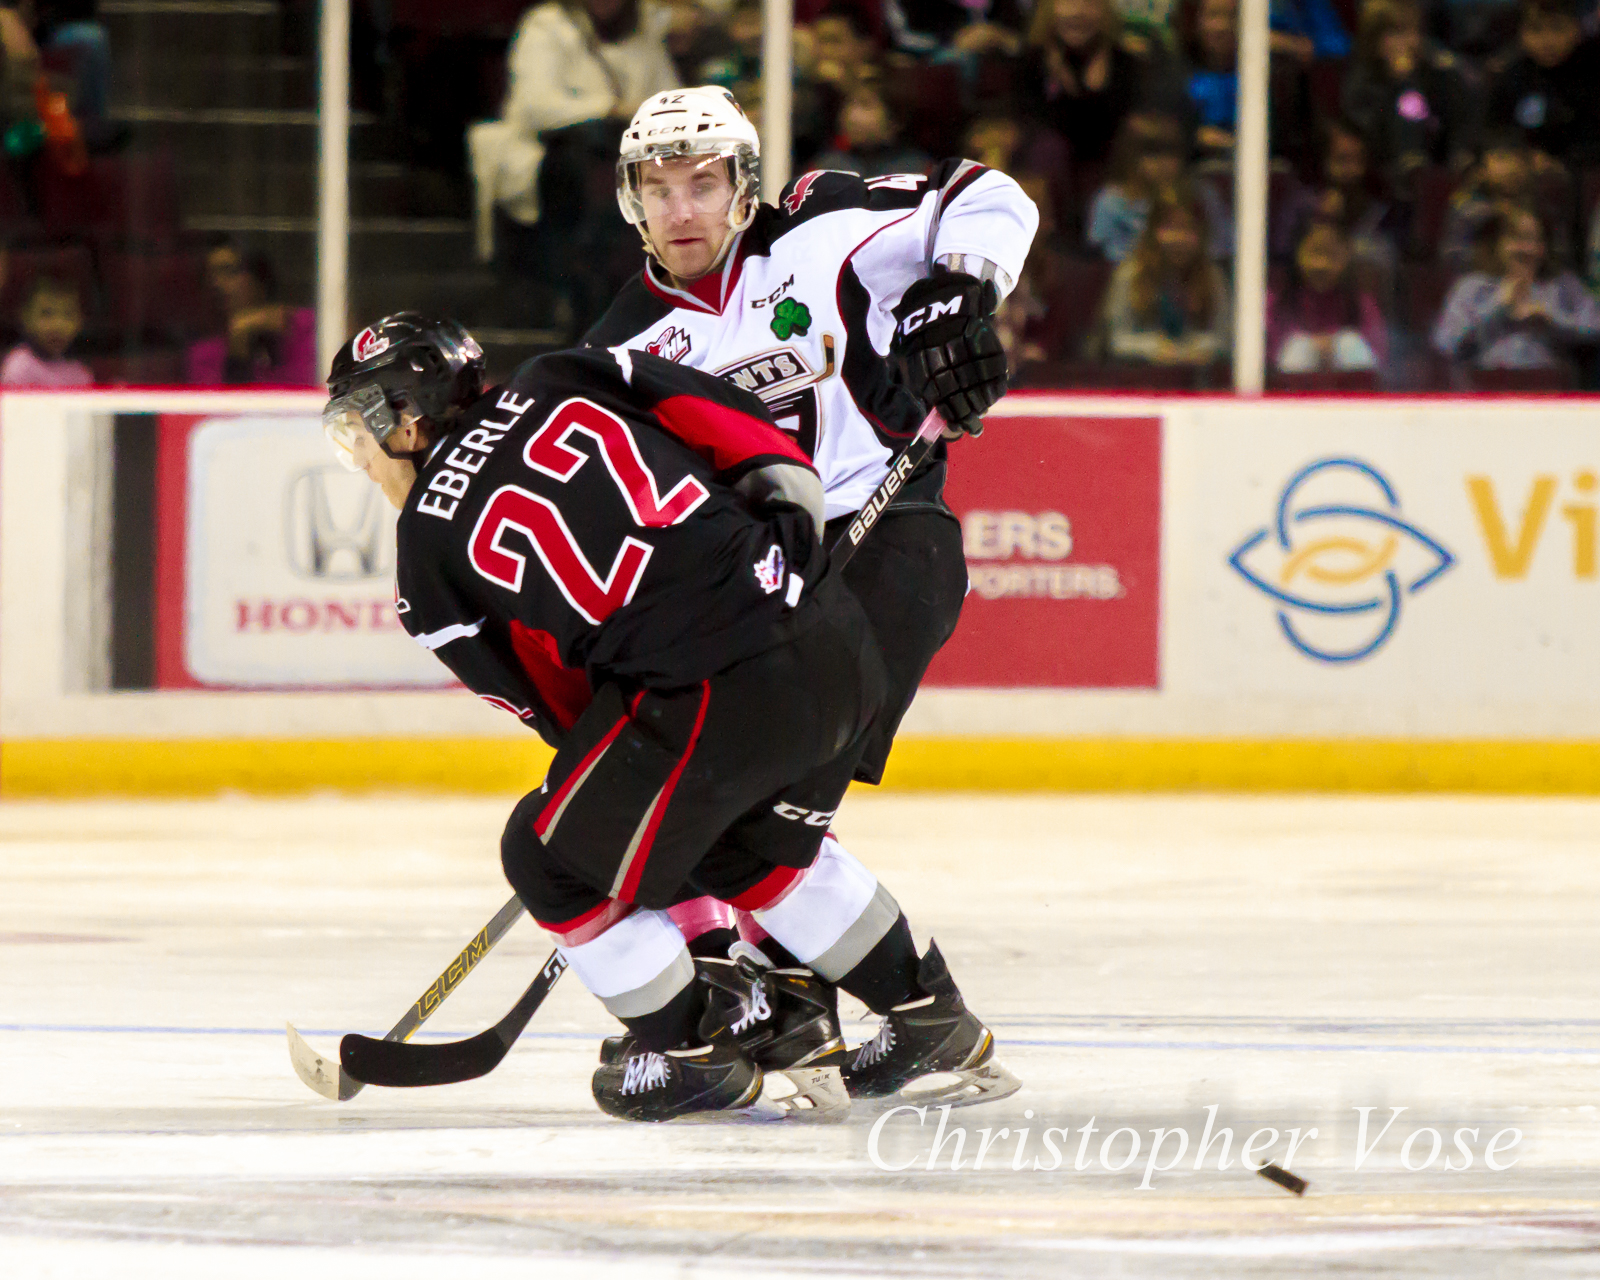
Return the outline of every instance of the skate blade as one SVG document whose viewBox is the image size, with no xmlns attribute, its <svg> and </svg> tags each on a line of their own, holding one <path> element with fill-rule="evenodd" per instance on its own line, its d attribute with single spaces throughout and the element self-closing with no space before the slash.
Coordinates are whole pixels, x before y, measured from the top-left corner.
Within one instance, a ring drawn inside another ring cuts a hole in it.
<svg viewBox="0 0 1600 1280">
<path fill-rule="evenodd" d="M 722 1109 L 691 1114 L 675 1118 L 675 1124 L 709 1124 L 748 1120 L 811 1123 L 837 1123 L 848 1118 L 851 1102 L 837 1067 L 808 1068 L 766 1071 L 753 1097 L 743 1103 Z"/>
<path fill-rule="evenodd" d="M 871 1101 L 883 1107 L 899 1105 L 961 1107 L 1005 1099 L 1020 1090 L 1022 1082 L 997 1061 L 992 1059 L 981 1066 L 954 1071 L 934 1072 L 909 1081 L 893 1095 Z"/>
<path fill-rule="evenodd" d="M 785 1119 L 803 1123 L 838 1123 L 847 1119 L 852 1104 L 837 1066 L 795 1067 L 782 1070 L 770 1070 L 765 1073 L 762 1096 L 751 1110 L 757 1119 Z"/>
</svg>

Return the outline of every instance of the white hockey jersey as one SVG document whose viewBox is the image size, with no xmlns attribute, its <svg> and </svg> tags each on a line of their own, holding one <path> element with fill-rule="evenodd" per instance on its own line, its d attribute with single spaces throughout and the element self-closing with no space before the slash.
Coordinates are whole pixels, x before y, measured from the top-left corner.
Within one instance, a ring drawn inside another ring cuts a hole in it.
<svg viewBox="0 0 1600 1280">
<path fill-rule="evenodd" d="M 930 264 L 950 253 L 986 257 L 1014 279 L 1020 274 L 1038 224 L 1037 208 L 1010 177 L 970 161 L 948 159 L 928 175 L 895 175 L 869 179 L 837 171 L 810 171 L 789 184 L 777 207 L 763 206 L 732 246 L 721 269 L 680 290 L 652 259 L 585 338 L 585 345 L 643 350 L 723 377 L 761 397 L 776 420 L 813 459 L 825 485 L 828 519 L 858 511 L 886 474 L 887 464 L 915 431 L 925 411 L 892 377 L 885 357 L 895 326 L 892 310 L 910 283 L 929 274 Z M 942 445 L 933 463 L 916 473 L 902 500 L 939 502 L 944 473 Z"/>
</svg>

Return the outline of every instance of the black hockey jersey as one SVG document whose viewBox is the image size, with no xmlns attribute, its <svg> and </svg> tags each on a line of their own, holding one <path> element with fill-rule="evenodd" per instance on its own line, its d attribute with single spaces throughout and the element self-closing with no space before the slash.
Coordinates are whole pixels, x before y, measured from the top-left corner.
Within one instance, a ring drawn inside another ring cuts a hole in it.
<svg viewBox="0 0 1600 1280">
<path fill-rule="evenodd" d="M 590 346 L 646 351 L 720 376 L 758 395 L 817 465 L 826 493 L 828 519 L 859 510 L 883 479 L 894 454 L 904 447 L 923 416 L 923 406 L 893 379 L 885 356 L 896 324 L 892 312 L 907 287 L 947 255 L 975 255 L 997 264 L 1012 280 L 1020 276 L 1039 219 L 1035 205 L 1010 177 L 969 160 L 942 161 L 929 175 L 893 175 L 868 179 L 844 172 L 812 171 L 795 178 L 775 206 L 762 206 L 732 245 L 721 268 L 681 289 L 652 261 L 626 287 L 584 340 Z M 905 489 L 904 499 L 937 501 L 943 484 L 943 446 Z"/>
<path fill-rule="evenodd" d="M 556 745 L 602 682 L 613 678 L 662 688 L 689 685 L 797 635 L 815 619 L 811 591 L 826 561 L 811 519 L 801 508 L 779 502 L 757 509 L 731 487 L 749 472 L 778 464 L 811 468 L 798 447 L 772 424 L 759 399 L 722 381 L 646 354 L 569 351 L 534 359 L 472 407 L 423 463 L 398 521 L 397 610 L 408 634 L 437 655 L 473 692 L 515 714 Z"/>
</svg>

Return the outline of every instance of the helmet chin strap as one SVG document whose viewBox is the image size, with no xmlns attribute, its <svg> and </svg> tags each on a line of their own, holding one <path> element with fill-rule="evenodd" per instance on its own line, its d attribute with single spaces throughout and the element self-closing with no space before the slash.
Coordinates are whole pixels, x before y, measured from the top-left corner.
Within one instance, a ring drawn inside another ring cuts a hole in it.
<svg viewBox="0 0 1600 1280">
<path fill-rule="evenodd" d="M 412 420 L 411 425 L 416 425 L 419 443 L 416 449 L 408 451 L 398 451 L 390 447 L 389 438 L 378 442 L 379 448 L 393 460 L 411 462 L 419 472 L 437 444 L 434 423 L 429 419 L 420 416 Z"/>
</svg>

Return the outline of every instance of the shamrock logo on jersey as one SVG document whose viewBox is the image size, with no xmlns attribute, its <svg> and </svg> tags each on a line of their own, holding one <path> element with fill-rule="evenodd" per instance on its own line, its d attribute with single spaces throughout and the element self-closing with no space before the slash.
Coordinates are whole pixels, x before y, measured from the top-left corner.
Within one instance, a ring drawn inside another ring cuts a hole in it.
<svg viewBox="0 0 1600 1280">
<path fill-rule="evenodd" d="M 794 334 L 805 336 L 811 324 L 811 315 L 806 305 L 791 297 L 785 297 L 775 305 L 770 326 L 773 333 L 781 340 L 787 340 Z"/>
</svg>

